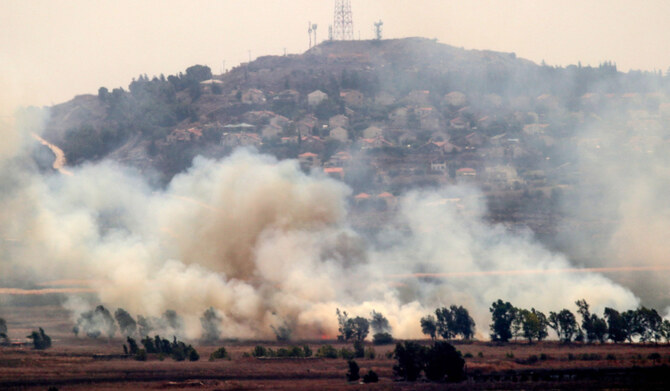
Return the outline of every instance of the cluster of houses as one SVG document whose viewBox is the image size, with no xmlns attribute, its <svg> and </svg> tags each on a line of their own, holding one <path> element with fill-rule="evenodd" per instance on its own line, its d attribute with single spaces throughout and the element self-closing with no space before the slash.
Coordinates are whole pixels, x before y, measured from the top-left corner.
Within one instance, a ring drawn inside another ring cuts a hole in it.
<svg viewBox="0 0 670 391">
<path fill-rule="evenodd" d="M 175 130 L 167 136 L 167 143 L 185 143 L 199 141 L 205 128 L 215 128 L 220 134 L 220 145 L 226 148 L 253 147 L 272 152 L 272 146 L 294 146 L 295 156 L 304 170 L 321 169 L 326 175 L 343 180 L 353 164 L 366 164 L 375 169 L 380 182 L 389 185 L 396 177 L 428 175 L 463 181 L 476 181 L 498 189 L 515 189 L 537 180 L 537 172 L 533 178 L 518 174 L 514 161 L 539 154 L 538 147 L 550 147 L 556 143 L 554 130 L 546 117 L 549 110 L 560 112 L 559 103 L 555 97 L 545 94 L 530 100 L 526 98 L 510 103 L 493 93 L 481 98 L 484 108 L 472 109 L 468 96 L 457 90 L 436 98 L 427 90 L 412 91 L 400 99 L 387 92 L 380 92 L 371 98 L 356 90 L 342 90 L 336 98 L 318 89 L 305 94 L 291 89 L 266 94 L 261 90 L 252 88 L 235 92 L 241 105 L 248 105 L 249 109 L 225 123 L 217 122 Z M 328 99 L 340 102 L 345 110 L 328 118 L 318 118 L 315 109 Z M 271 111 L 271 102 L 280 102 L 298 105 L 302 108 L 296 118 L 289 118 Z M 362 118 L 360 108 L 373 106 L 386 115 L 384 119 Z M 602 105 L 602 100 L 609 97 L 588 93 L 581 98 L 585 107 Z M 640 114 L 641 120 L 648 127 L 659 126 L 652 117 Z M 500 108 L 506 105 L 528 106 L 527 110 L 506 111 Z M 368 200 L 380 196 L 363 193 L 357 200 Z M 617 97 L 627 102 L 642 98 L 635 96 Z M 216 82 L 206 81 L 203 88 L 210 88 Z M 578 139 L 576 143 L 598 142 Z M 660 107 L 670 113 L 670 105 Z M 501 123 L 505 124 L 500 131 L 495 126 Z M 531 108 L 543 110 L 541 115 Z M 529 147 L 528 140 L 532 140 L 533 147 Z M 644 139 L 638 142 L 644 148 Z"/>
</svg>

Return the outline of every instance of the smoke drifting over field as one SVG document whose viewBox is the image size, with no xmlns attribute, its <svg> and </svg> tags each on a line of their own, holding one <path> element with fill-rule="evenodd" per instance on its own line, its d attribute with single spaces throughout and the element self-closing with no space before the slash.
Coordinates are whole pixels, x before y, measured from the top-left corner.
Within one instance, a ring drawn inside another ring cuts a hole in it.
<svg viewBox="0 0 670 391">
<path fill-rule="evenodd" d="M 482 337 L 487 332 L 489 304 L 500 297 L 516 305 L 548 311 L 573 306 L 576 299 L 587 298 L 596 311 L 608 305 L 621 309 L 636 307 L 638 300 L 631 291 L 596 273 L 531 275 L 523 276 L 488 275 L 471 278 L 397 278 L 401 274 L 530 269 L 534 270 L 571 268 L 569 260 L 540 246 L 529 232 L 518 234 L 483 221 L 484 203 L 476 188 L 458 187 L 406 193 L 393 223 L 372 239 L 355 232 L 347 223 L 349 189 L 341 183 L 318 174 L 304 175 L 296 161 L 283 161 L 242 150 L 219 162 L 197 157 L 188 171 L 176 176 L 165 189 L 154 189 L 134 171 L 108 161 L 73 168 L 73 176 L 39 173 L 29 162 L 29 151 L 37 142 L 13 145 L 12 153 L 2 153 L 0 180 L 0 236 L 2 240 L 0 274 L 16 285 L 63 279 L 91 279 L 101 302 L 112 310 L 120 306 L 135 315 L 158 317 L 170 308 L 183 317 L 186 336 L 195 337 L 201 332 L 200 316 L 212 306 L 221 317 L 223 337 L 271 337 L 272 327 L 287 323 L 298 337 L 336 336 L 335 308 L 345 308 L 350 314 L 367 316 L 374 309 L 388 317 L 396 337 L 420 337 L 419 318 L 441 305 L 462 304 L 472 311 Z M 39 130 L 38 122 L 22 121 L 18 134 Z M 75 313 L 89 310 L 82 302 L 73 299 L 67 304 Z"/>
<path fill-rule="evenodd" d="M 670 210 L 666 195 L 670 190 L 670 164 L 667 139 L 670 134 L 658 121 L 658 114 L 648 114 L 654 110 L 648 111 L 629 110 L 623 113 L 608 109 L 584 125 L 578 132 L 585 141 L 575 152 L 577 166 L 569 168 L 580 173 L 580 179 L 574 188 L 574 194 L 566 198 L 563 206 L 564 214 L 576 217 L 585 222 L 584 227 L 573 227 L 563 230 L 566 234 L 562 246 L 581 264 L 598 267 L 636 266 L 667 267 L 670 244 L 667 239 L 670 228 Z M 634 290 L 644 300 L 646 305 L 662 307 L 667 305 L 667 273 L 632 273 L 625 275 L 616 275 L 617 279 Z"/>
</svg>

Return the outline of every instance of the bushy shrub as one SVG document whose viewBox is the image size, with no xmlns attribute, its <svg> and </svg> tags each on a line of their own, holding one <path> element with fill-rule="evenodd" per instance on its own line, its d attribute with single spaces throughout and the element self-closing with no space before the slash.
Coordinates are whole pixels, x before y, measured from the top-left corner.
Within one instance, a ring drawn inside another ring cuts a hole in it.
<svg viewBox="0 0 670 391">
<path fill-rule="evenodd" d="M 355 359 L 355 352 L 345 347 L 343 347 L 338 353 L 339 357 L 346 360 L 352 360 L 354 357 Z"/>
<path fill-rule="evenodd" d="M 139 349 L 136 355 L 135 354 L 135 359 L 138 361 L 146 361 L 147 359 L 147 351 L 144 349 Z"/>
<path fill-rule="evenodd" d="M 464 369 L 465 361 L 462 357 L 461 353 L 455 349 L 452 345 L 446 342 L 440 341 L 435 343 L 433 347 L 427 350 L 425 357 L 425 374 L 428 379 L 434 381 L 441 381 L 446 377 L 447 382 L 459 382 L 465 379 L 465 373 Z"/>
<path fill-rule="evenodd" d="M 346 377 L 348 381 L 353 382 L 351 381 L 356 381 L 360 379 L 359 371 L 359 367 L 355 360 L 349 360 L 348 362 L 349 370 L 346 374 Z"/>
<path fill-rule="evenodd" d="M 378 382 L 378 376 L 374 371 L 370 370 L 368 373 L 363 376 L 363 383 L 374 383 Z"/>
<path fill-rule="evenodd" d="M 311 349 L 308 345 L 304 345 L 303 348 L 304 357 L 311 357 L 313 353 Z"/>
<path fill-rule="evenodd" d="M 409 341 L 402 343 L 397 343 L 394 352 L 394 357 L 397 361 L 397 364 L 392 368 L 395 375 L 409 381 L 415 381 L 419 376 L 423 368 L 423 360 L 425 353 L 425 348 L 415 342 Z"/>
<path fill-rule="evenodd" d="M 376 345 L 388 345 L 393 343 L 394 342 L 393 338 L 391 334 L 386 332 L 382 332 L 384 333 L 377 333 L 373 335 L 373 344 Z"/>
<path fill-rule="evenodd" d="M 192 347 L 189 345 L 187 350 L 188 354 L 188 357 L 189 361 L 198 361 L 200 357 L 196 350 Z"/>
<path fill-rule="evenodd" d="M 375 350 L 371 347 L 369 347 L 365 349 L 365 358 L 371 360 L 375 358 L 376 357 Z"/>
<path fill-rule="evenodd" d="M 266 357 L 267 355 L 267 349 L 263 346 L 259 345 L 255 347 L 251 354 L 252 354 L 253 357 Z"/>
<path fill-rule="evenodd" d="M 317 350 L 316 357 L 325 358 L 337 358 L 338 356 L 338 351 L 331 345 L 323 345 Z"/>
<path fill-rule="evenodd" d="M 444 341 L 437 342 L 430 348 L 422 346 L 415 342 L 406 342 L 397 344 L 393 354 L 398 363 L 393 367 L 394 374 L 406 380 L 415 381 L 423 370 L 428 379 L 434 381 L 441 381 L 445 379 L 449 382 L 458 382 L 465 379 L 465 361 L 460 352 L 455 349 L 452 345 Z"/>
<path fill-rule="evenodd" d="M 221 347 L 216 350 L 210 354 L 209 360 L 212 361 L 219 359 L 225 359 L 229 358 L 228 352 L 226 351 L 225 347 Z"/>
</svg>

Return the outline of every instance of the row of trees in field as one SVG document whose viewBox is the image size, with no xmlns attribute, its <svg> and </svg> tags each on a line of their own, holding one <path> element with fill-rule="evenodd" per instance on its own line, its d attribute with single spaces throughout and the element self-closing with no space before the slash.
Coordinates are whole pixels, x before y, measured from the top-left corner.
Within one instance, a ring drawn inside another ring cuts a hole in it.
<svg viewBox="0 0 670 391">
<path fill-rule="evenodd" d="M 200 357 L 197 351 L 192 345 L 188 345 L 174 337 L 172 342 L 157 335 L 152 338 L 147 336 L 140 341 L 144 348 L 140 348 L 135 340 L 131 337 L 127 337 L 127 344 L 123 345 L 124 354 L 127 356 L 132 356 L 139 361 L 146 361 L 148 354 L 158 354 L 160 358 L 168 356 L 177 361 L 183 361 L 187 359 L 190 361 L 197 361 Z"/>
<path fill-rule="evenodd" d="M 113 338 L 118 332 L 124 337 L 147 337 L 151 332 L 161 331 L 176 335 L 183 335 L 183 319 L 173 310 L 166 310 L 161 317 L 145 317 L 139 314 L 135 320 L 126 310 L 119 308 L 113 314 L 102 305 L 98 305 L 95 309 L 82 312 L 72 330 L 75 336 L 84 335 L 91 338 L 97 338 L 103 336 Z M 205 311 L 200 319 L 203 331 L 202 339 L 206 341 L 215 341 L 220 338 L 222 317 L 216 310 L 210 308 Z"/>
<path fill-rule="evenodd" d="M 548 329 L 553 329 L 561 342 L 568 343 L 574 341 L 591 343 L 611 341 L 616 343 L 637 341 L 644 342 L 658 342 L 663 339 L 670 343 L 670 321 L 663 319 L 655 309 L 643 307 L 622 312 L 609 307 L 605 309 L 602 317 L 590 312 L 590 305 L 583 299 L 576 301 L 577 313 L 581 318 L 580 324 L 574 313 L 568 309 L 563 309 L 558 312 L 549 312 L 548 316 L 534 308 L 529 309 L 518 308 L 507 302 L 500 300 L 492 303 L 490 309 L 492 319 L 490 336 L 493 341 L 504 342 L 521 337 L 531 342 L 544 340 L 549 336 Z M 452 305 L 448 308 L 444 307 L 436 309 L 435 314 L 426 316 L 421 319 L 422 332 L 434 339 L 438 337 L 448 340 L 457 338 L 470 339 L 474 336 L 475 323 L 466 309 L 461 306 Z"/>
<path fill-rule="evenodd" d="M 392 329 L 387 318 L 382 314 L 373 310 L 369 319 L 359 316 L 352 318 L 349 317 L 346 311 L 342 311 L 338 308 L 336 312 L 338 320 L 338 330 L 339 334 L 337 338 L 341 341 L 353 341 L 355 346 L 362 343 L 369 334 L 371 328 L 373 332 L 373 344 L 380 345 L 393 343 L 393 338 L 391 333 Z"/>
</svg>

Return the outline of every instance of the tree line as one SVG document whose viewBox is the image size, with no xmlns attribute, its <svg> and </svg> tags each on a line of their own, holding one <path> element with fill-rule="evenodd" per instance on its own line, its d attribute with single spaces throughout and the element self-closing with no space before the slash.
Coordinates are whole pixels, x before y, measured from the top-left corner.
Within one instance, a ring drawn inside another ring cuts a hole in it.
<svg viewBox="0 0 670 391">
<path fill-rule="evenodd" d="M 637 309 L 620 312 L 607 306 L 602 317 L 590 312 L 590 305 L 583 299 L 576 301 L 577 313 L 581 318 L 580 324 L 574 313 L 568 309 L 563 309 L 557 312 L 550 311 L 548 316 L 535 308 L 527 309 L 515 307 L 510 303 L 499 299 L 491 304 L 489 310 L 491 314 L 490 337 L 492 341 L 507 342 L 513 338 L 523 338 L 530 342 L 547 339 L 549 328 L 554 331 L 561 342 L 568 343 L 573 341 L 590 343 L 611 341 L 615 343 L 628 342 L 658 342 L 662 339 L 670 343 L 670 321 L 663 319 L 655 309 L 642 306 Z M 435 310 L 435 315 L 427 315 L 420 320 L 422 332 L 434 340 L 437 336 L 449 341 L 456 338 L 470 339 L 474 336 L 475 322 L 464 307 L 452 305 L 448 308 L 444 307 Z"/>
</svg>

